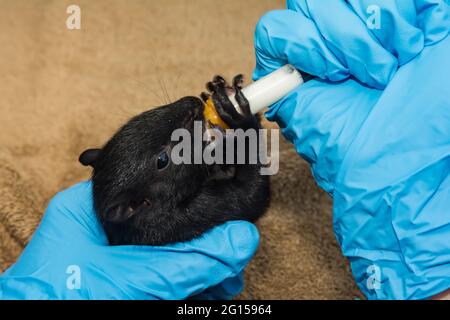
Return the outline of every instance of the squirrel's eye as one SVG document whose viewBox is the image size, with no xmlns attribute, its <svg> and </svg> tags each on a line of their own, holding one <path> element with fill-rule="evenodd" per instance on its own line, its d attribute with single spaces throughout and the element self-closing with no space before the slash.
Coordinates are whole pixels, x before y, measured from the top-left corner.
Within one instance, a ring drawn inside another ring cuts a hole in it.
<svg viewBox="0 0 450 320">
<path fill-rule="evenodd" d="M 169 157 L 166 151 L 164 151 L 158 156 L 157 163 L 157 169 L 160 170 L 161 170 L 167 167 L 169 163 Z"/>
</svg>

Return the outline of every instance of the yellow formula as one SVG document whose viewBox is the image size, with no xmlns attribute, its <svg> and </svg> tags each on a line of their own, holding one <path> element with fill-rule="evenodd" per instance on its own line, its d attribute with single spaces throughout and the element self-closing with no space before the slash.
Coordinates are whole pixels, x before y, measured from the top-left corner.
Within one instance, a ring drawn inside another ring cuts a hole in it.
<svg viewBox="0 0 450 320">
<path fill-rule="evenodd" d="M 228 129 L 230 127 L 222 120 L 217 112 L 213 102 L 211 98 L 209 98 L 206 102 L 205 104 L 204 113 L 205 120 L 210 122 L 211 124 L 219 126 L 224 129 Z"/>
</svg>

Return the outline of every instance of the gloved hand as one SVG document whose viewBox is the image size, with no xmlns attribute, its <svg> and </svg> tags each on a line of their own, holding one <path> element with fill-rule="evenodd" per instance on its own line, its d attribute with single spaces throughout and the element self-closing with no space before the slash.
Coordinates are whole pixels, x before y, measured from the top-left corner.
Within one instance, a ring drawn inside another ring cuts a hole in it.
<svg viewBox="0 0 450 320">
<path fill-rule="evenodd" d="M 258 242 L 258 233 L 255 226 L 247 222 L 229 222 L 210 231 L 200 238 L 184 243 L 179 243 L 162 247 L 132 246 L 108 246 L 106 237 L 95 215 L 92 197 L 92 182 L 83 182 L 57 194 L 50 203 L 40 225 L 18 261 L 0 276 L 0 298 L 5 299 L 183 299 L 194 295 L 198 298 L 228 299 L 239 293 L 242 288 L 241 272 L 255 252 Z"/>
<path fill-rule="evenodd" d="M 295 0 L 287 1 L 288 9 L 271 12 L 262 17 L 256 28 L 255 41 L 257 64 L 253 77 L 257 79 L 287 63 L 291 63 L 301 70 L 318 77 L 301 86 L 284 99 L 270 108 L 266 115 L 270 119 L 278 122 L 285 137 L 293 143 L 298 153 L 310 163 L 315 180 L 333 197 L 334 230 L 344 255 L 350 260 L 354 278 L 362 291 L 369 299 L 415 299 L 428 298 L 450 288 L 450 94 L 448 82 L 450 71 L 450 40 L 447 36 L 450 28 L 450 9 L 447 1 L 437 0 L 324 0 Z M 377 8 L 380 9 L 380 20 L 376 21 Z"/>
</svg>

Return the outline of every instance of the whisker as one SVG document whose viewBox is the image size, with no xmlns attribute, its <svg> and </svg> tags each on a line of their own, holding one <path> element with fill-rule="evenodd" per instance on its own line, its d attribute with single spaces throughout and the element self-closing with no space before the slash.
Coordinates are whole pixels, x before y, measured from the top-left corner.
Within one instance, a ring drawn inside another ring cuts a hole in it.
<svg viewBox="0 0 450 320">
<path fill-rule="evenodd" d="M 171 100 L 168 93 L 167 87 L 163 79 L 161 78 L 160 77 L 159 81 L 162 91 L 162 92 L 166 99 L 166 103 L 169 104 L 171 103 Z"/>
</svg>

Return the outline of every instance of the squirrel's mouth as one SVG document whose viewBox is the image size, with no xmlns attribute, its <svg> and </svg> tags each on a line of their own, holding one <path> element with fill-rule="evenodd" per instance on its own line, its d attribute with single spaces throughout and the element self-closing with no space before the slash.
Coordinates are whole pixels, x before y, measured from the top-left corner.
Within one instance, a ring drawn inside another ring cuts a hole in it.
<svg viewBox="0 0 450 320">
<path fill-rule="evenodd" d="M 204 125 L 204 134 L 206 138 L 206 144 L 209 145 L 212 143 L 216 142 L 216 144 L 218 140 L 223 140 L 224 136 L 226 135 L 226 131 L 220 126 L 214 124 L 210 121 L 206 119 L 205 118 Z"/>
</svg>

